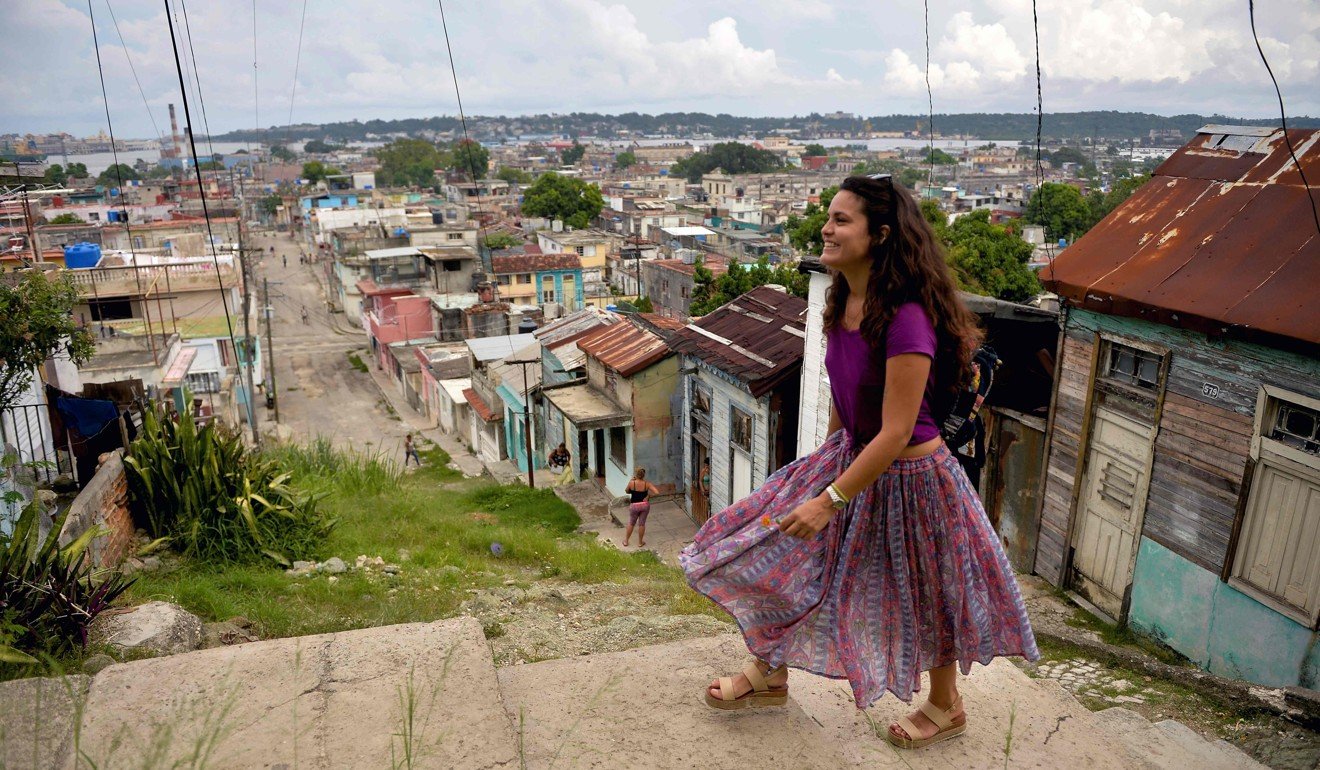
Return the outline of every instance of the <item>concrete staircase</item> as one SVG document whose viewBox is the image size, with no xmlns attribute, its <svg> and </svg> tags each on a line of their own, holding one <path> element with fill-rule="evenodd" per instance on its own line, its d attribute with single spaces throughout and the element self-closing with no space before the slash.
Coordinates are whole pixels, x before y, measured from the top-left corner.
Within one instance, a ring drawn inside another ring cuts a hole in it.
<svg viewBox="0 0 1320 770">
<path fill-rule="evenodd" d="M 1006 660 L 975 669 L 963 682 L 971 726 L 965 736 L 916 752 L 901 752 L 874 735 L 908 708 L 889 697 L 865 713 L 855 709 L 846 683 L 794 673 L 788 707 L 740 712 L 714 712 L 701 704 L 701 690 L 714 676 L 740 669 L 746 654 L 736 634 L 496 669 L 478 623 L 469 617 L 450 620 L 263 642 L 114 665 L 92 679 L 30 680 L 0 684 L 0 767 L 74 768 L 77 754 L 98 768 L 193 766 L 232 768 L 743 768 L 769 764 L 797 768 L 884 767 L 1004 767 L 1007 746 L 1009 767 L 1070 768 L 1222 768 L 1261 767 L 1223 741 L 1211 743 L 1177 722 L 1152 723 L 1124 708 L 1091 713 L 1051 680 L 1032 680 Z"/>
</svg>

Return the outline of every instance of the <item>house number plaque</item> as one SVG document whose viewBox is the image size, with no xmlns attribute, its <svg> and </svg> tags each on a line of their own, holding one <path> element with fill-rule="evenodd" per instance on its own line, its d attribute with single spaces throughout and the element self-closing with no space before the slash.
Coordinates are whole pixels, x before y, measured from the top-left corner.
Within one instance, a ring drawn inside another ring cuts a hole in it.
<svg viewBox="0 0 1320 770">
<path fill-rule="evenodd" d="M 1210 383 L 1203 383 L 1202 388 L 1203 395 L 1209 398 L 1217 399 L 1219 396 L 1220 389 L 1218 385 Z"/>
</svg>

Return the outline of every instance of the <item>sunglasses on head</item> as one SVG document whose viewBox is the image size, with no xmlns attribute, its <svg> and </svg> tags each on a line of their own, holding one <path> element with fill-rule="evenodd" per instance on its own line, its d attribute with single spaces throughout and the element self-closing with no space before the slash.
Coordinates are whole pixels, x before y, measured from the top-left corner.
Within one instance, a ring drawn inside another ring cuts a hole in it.
<svg viewBox="0 0 1320 770">
<path fill-rule="evenodd" d="M 867 179 L 878 181 L 882 181 L 889 180 L 892 184 L 892 174 L 888 173 L 878 173 L 872 174 L 866 176 Z"/>
</svg>

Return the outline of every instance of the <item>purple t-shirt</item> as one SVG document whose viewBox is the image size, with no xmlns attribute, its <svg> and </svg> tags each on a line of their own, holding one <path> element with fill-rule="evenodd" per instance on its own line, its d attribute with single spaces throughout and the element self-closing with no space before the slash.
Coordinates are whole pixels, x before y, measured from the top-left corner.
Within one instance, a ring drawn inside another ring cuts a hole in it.
<svg viewBox="0 0 1320 770">
<path fill-rule="evenodd" d="M 855 442 L 863 444 L 874 438 L 881 428 L 884 381 L 883 369 L 871 363 L 869 346 L 859 330 L 848 330 L 836 325 L 828 335 L 825 362 L 830 379 L 833 398 L 843 425 Z M 899 306 L 887 329 L 884 355 L 886 359 L 902 354 L 919 353 L 934 359 L 937 347 L 936 332 L 924 309 L 919 303 L 910 302 Z M 931 406 L 934 390 L 934 370 L 932 366 L 909 445 L 918 444 L 939 436 L 939 429 L 932 414 Z"/>
</svg>

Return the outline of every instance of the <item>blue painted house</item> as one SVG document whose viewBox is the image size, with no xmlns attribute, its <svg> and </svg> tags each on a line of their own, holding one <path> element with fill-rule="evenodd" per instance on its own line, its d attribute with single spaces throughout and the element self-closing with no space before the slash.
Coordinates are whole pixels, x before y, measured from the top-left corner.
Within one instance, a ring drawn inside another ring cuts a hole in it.
<svg viewBox="0 0 1320 770">
<path fill-rule="evenodd" d="M 492 270 L 495 275 L 500 300 L 516 304 L 540 305 L 547 303 L 559 303 L 569 314 L 584 307 L 583 273 L 580 259 L 577 255 L 564 253 L 552 254 L 525 253 L 516 255 L 491 257 Z"/>
<path fill-rule="evenodd" d="M 496 364 L 493 368 L 494 378 L 498 381 L 495 390 L 501 402 L 504 418 L 505 441 L 510 461 L 521 471 L 526 472 L 530 462 L 533 469 L 545 467 L 545 453 L 537 450 L 540 443 L 539 432 L 535 426 L 535 411 L 530 404 L 530 395 L 541 382 L 541 346 L 539 342 L 532 342 Z M 528 435 L 529 431 L 531 435 L 532 457 L 528 456 Z"/>
<path fill-rule="evenodd" d="M 1320 316 L 1313 301 L 1320 282 L 1320 230 L 1313 221 L 1312 205 L 1281 130 L 1267 127 L 1208 126 L 1158 168 L 1149 182 L 1042 271 L 1041 278 L 1063 299 L 1063 324 L 1050 417 L 1035 572 L 1089 601 L 1099 613 L 1151 635 L 1215 674 L 1276 686 L 1320 687 Z M 1312 178 L 1320 177 L 1320 130 L 1289 131 L 1291 142 Z"/>
</svg>

